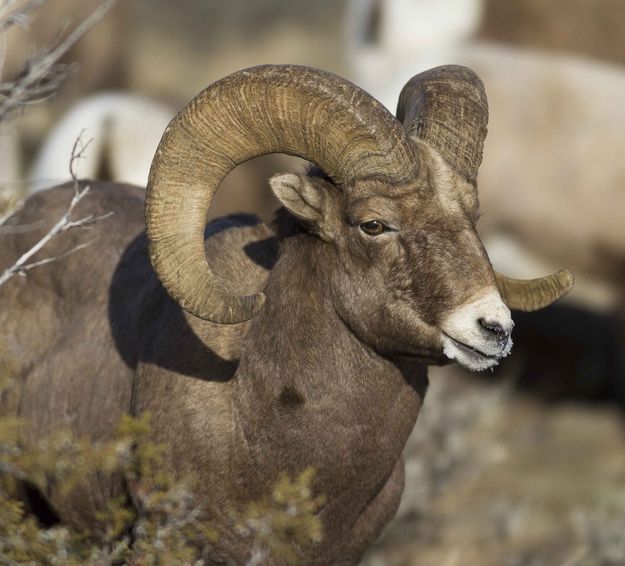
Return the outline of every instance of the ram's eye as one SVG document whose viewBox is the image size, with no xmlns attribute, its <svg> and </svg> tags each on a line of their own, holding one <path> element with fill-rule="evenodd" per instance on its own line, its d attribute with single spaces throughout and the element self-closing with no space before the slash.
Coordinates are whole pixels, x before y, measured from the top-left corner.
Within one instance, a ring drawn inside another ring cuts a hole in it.
<svg viewBox="0 0 625 566">
<path fill-rule="evenodd" d="M 371 220 L 373 221 L 368 221 L 360 224 L 361 230 L 367 234 L 372 236 L 376 236 L 382 234 L 387 228 L 383 223 L 377 220 Z"/>
</svg>

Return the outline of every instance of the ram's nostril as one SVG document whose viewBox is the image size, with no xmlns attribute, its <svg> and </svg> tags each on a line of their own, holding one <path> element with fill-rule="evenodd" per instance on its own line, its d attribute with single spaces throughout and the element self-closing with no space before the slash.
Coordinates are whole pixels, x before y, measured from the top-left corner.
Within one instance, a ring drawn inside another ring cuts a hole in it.
<svg viewBox="0 0 625 566">
<path fill-rule="evenodd" d="M 495 336 L 498 341 L 502 343 L 506 342 L 509 336 L 509 332 L 504 329 L 499 323 L 493 321 L 489 321 L 481 317 L 478 321 L 481 327 L 489 333 Z"/>
</svg>

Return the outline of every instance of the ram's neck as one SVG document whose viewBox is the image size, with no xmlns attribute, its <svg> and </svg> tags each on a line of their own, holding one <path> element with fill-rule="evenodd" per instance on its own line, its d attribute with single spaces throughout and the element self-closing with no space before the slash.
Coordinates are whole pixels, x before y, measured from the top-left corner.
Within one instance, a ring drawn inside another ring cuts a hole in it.
<svg viewBox="0 0 625 566">
<path fill-rule="evenodd" d="M 258 475 L 253 479 L 259 487 L 273 482 L 280 472 L 298 473 L 310 466 L 316 467 L 320 483 L 336 491 L 335 496 L 357 478 L 372 486 L 388 478 L 399 457 L 417 416 L 427 380 L 425 367 L 416 363 L 401 366 L 378 355 L 356 339 L 335 313 L 331 302 L 328 273 L 332 268 L 332 252 L 317 239 L 302 233 L 284 242 L 282 257 L 272 271 L 266 289 L 267 303 L 253 322 L 245 341 L 237 377 L 236 407 L 240 426 Z"/>
</svg>

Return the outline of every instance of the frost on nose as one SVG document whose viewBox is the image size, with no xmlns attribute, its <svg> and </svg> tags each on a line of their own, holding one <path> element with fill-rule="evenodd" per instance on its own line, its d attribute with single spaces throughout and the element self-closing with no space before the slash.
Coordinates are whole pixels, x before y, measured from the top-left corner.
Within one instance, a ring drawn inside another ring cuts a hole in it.
<svg viewBox="0 0 625 566">
<path fill-rule="evenodd" d="M 444 353 L 448 358 L 453 359 L 471 370 L 479 371 L 495 366 L 500 359 L 508 355 L 512 346 L 511 332 L 514 325 L 509 310 L 503 302 L 497 290 L 493 288 L 477 299 L 462 306 L 452 313 L 441 325 Z"/>
</svg>

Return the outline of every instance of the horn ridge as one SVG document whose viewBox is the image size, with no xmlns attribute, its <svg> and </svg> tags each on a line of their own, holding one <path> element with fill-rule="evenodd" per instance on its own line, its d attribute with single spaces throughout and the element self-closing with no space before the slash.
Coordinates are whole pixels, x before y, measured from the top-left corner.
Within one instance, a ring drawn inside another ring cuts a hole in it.
<svg viewBox="0 0 625 566">
<path fill-rule="evenodd" d="M 574 285 L 574 276 L 567 268 L 545 277 L 528 280 L 517 279 L 495 272 L 496 283 L 501 296 L 505 304 L 511 309 L 529 312 L 541 309 L 555 302 L 570 292 Z"/>
<path fill-rule="evenodd" d="M 438 151 L 452 167 L 457 172 L 472 183 L 476 182 L 478 170 L 482 160 L 483 145 L 487 134 L 488 112 L 488 104 L 483 83 L 477 74 L 467 67 L 455 65 L 445 65 L 417 74 L 408 81 L 401 91 L 397 109 L 397 117 L 411 137 L 421 139 Z"/>
</svg>

